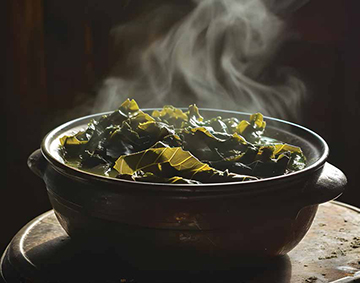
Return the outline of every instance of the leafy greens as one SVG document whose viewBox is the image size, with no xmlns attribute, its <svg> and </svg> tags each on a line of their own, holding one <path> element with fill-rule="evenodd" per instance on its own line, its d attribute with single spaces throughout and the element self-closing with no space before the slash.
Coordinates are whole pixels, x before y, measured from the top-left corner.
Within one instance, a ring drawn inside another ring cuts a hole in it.
<svg viewBox="0 0 360 283">
<path fill-rule="evenodd" d="M 261 113 L 251 114 L 249 121 L 244 120 L 240 121 L 236 118 L 227 118 L 215 117 L 207 120 L 202 117 L 196 105 L 190 105 L 186 112 L 172 106 L 164 106 L 162 110 L 156 110 L 149 114 L 142 111 L 134 100 L 127 99 L 117 110 L 96 120 L 90 121 L 87 128 L 72 135 L 65 135 L 60 138 L 60 151 L 66 163 L 83 170 L 111 177 L 144 182 L 191 184 L 208 183 L 216 183 L 253 180 L 284 174 L 303 169 L 306 164 L 306 159 L 299 147 L 274 140 L 268 139 L 263 136 L 266 126 Z"/>
</svg>

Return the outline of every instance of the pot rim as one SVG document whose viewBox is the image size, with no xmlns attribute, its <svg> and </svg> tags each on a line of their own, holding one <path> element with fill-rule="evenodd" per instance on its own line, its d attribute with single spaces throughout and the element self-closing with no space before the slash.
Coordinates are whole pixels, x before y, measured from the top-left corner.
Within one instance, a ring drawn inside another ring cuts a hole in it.
<svg viewBox="0 0 360 283">
<path fill-rule="evenodd" d="M 71 120 L 60 125 L 49 132 L 43 139 L 41 145 L 41 151 L 46 160 L 53 166 L 55 170 L 71 178 L 75 178 L 84 181 L 97 181 L 118 185 L 124 183 L 128 186 L 142 187 L 148 190 L 175 192 L 195 192 L 200 193 L 217 192 L 216 187 L 221 191 L 234 190 L 234 186 L 237 191 L 246 186 L 263 185 L 280 181 L 294 181 L 322 168 L 329 154 L 329 148 L 325 140 L 317 133 L 303 126 L 281 119 L 264 116 L 264 119 L 280 123 L 303 130 L 318 140 L 323 148 L 323 152 L 318 160 L 304 169 L 287 174 L 255 180 L 231 182 L 219 183 L 187 184 L 174 184 L 164 183 L 142 182 L 120 179 L 99 175 L 72 167 L 62 162 L 53 156 L 49 148 L 49 146 L 54 138 L 59 138 L 59 132 L 67 128 L 71 128 L 72 125 L 82 121 L 88 121 L 93 118 L 112 113 L 114 111 L 108 111 L 84 116 Z M 212 111 L 238 115 L 251 115 L 251 113 L 229 110 L 223 110 L 211 108 L 198 108 L 202 111 Z M 159 110 L 161 108 L 144 108 L 143 111 Z"/>
</svg>

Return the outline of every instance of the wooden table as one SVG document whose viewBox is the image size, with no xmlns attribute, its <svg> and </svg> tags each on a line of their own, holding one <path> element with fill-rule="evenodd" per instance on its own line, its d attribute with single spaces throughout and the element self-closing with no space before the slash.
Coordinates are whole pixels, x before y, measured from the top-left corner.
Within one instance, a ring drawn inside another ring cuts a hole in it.
<svg viewBox="0 0 360 283">
<path fill-rule="evenodd" d="M 244 282 L 249 283 L 268 282 L 285 283 L 328 282 L 339 283 L 360 282 L 360 209 L 338 202 L 330 202 L 321 205 L 310 230 L 301 243 L 286 256 L 277 258 L 264 266 L 255 266 L 227 271 L 189 272 L 155 271 L 140 271 L 128 266 L 118 258 L 114 258 L 110 250 L 96 251 L 83 247 L 69 238 L 57 221 L 53 211 L 49 211 L 36 218 L 21 229 L 13 239 L 2 256 L 1 263 L 1 273 L 6 283 L 19 282 L 142 282 Z"/>
</svg>

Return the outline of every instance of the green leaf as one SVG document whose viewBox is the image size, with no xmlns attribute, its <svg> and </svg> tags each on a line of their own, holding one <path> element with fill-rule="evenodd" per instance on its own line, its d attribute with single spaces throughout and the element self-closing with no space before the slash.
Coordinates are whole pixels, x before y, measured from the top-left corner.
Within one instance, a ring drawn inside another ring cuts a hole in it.
<svg viewBox="0 0 360 283">
<path fill-rule="evenodd" d="M 260 147 L 260 151 L 262 151 L 265 149 L 269 149 L 271 152 L 271 158 L 276 158 L 276 156 L 281 154 L 285 152 L 296 153 L 302 155 L 303 155 L 302 151 L 301 151 L 300 147 L 295 146 L 284 143 L 277 143 L 275 144 L 265 145 Z"/>
<path fill-rule="evenodd" d="M 131 99 L 126 99 L 121 105 L 121 106 L 117 109 L 123 112 L 127 116 L 131 116 L 131 114 L 135 113 L 140 110 L 139 106 L 138 105 L 134 99 L 130 100 Z"/>
<path fill-rule="evenodd" d="M 259 141 L 261 137 L 265 130 L 266 124 L 266 123 L 263 119 L 263 115 L 260 113 L 256 113 L 251 115 L 250 116 L 250 121 L 242 120 L 236 127 L 235 131 L 239 134 L 243 136 L 246 140 L 252 143 L 255 143 Z"/>
<path fill-rule="evenodd" d="M 144 172 L 150 172 L 158 176 L 160 171 L 165 178 L 169 173 L 169 171 L 175 171 L 177 176 L 187 179 L 210 183 L 215 182 L 240 181 L 256 179 L 249 176 L 245 176 L 218 171 L 206 164 L 201 162 L 190 153 L 179 148 L 174 148 L 164 147 L 162 148 L 151 148 L 144 151 L 129 155 L 122 156 L 115 162 L 114 169 L 118 171 L 120 175 L 132 175 L 140 170 Z"/>
<path fill-rule="evenodd" d="M 161 111 L 155 110 L 152 112 L 152 116 L 160 121 L 163 121 L 178 128 L 180 128 L 181 127 L 183 123 L 188 121 L 188 115 L 181 110 L 170 105 L 165 105 L 162 109 Z"/>
<path fill-rule="evenodd" d="M 163 119 L 168 120 L 172 118 L 177 119 L 184 121 L 188 120 L 188 118 L 187 114 L 182 111 L 182 110 L 170 105 L 165 105 L 162 109 L 161 111 L 155 110 L 152 112 L 152 116 L 156 118 L 158 118 L 158 117 Z"/>
<path fill-rule="evenodd" d="M 266 123 L 263 119 L 263 115 L 260 113 L 257 113 L 250 115 L 250 123 L 255 129 L 263 131 L 264 129 L 265 131 Z"/>
<path fill-rule="evenodd" d="M 141 131 L 140 133 L 144 135 L 144 134 L 152 137 L 155 141 L 161 140 L 165 137 L 169 135 L 175 135 L 175 130 L 170 126 L 164 123 L 160 122 L 151 121 L 147 121 L 147 122 L 140 123 L 137 128 Z"/>
<path fill-rule="evenodd" d="M 69 136 L 65 135 L 60 138 L 60 143 L 62 146 L 69 145 L 82 145 L 87 143 L 89 141 L 85 140 L 79 140 L 77 136 L 79 134 L 73 136 Z"/>
<path fill-rule="evenodd" d="M 211 161 L 220 160 L 226 157 L 232 156 L 235 154 L 237 155 L 246 150 L 247 146 L 247 142 L 242 137 L 237 134 L 228 134 L 222 133 L 218 135 L 214 135 L 209 131 L 207 127 L 198 127 L 183 131 L 182 135 L 184 142 L 184 149 L 189 151 L 196 156 L 201 160 L 207 161 Z"/>
<path fill-rule="evenodd" d="M 188 119 L 188 123 L 194 127 L 202 126 L 204 125 L 203 120 L 204 120 L 202 116 L 200 115 L 198 107 L 194 104 L 195 105 L 190 105 L 187 112 Z"/>
</svg>

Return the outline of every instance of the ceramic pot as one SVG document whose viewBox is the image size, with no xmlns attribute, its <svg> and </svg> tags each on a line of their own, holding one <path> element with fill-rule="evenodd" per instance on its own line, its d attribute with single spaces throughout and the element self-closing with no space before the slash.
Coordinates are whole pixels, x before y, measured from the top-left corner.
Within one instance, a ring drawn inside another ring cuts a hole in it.
<svg viewBox="0 0 360 283">
<path fill-rule="evenodd" d="M 98 243 L 96 248 L 111 247 L 131 263 L 139 267 L 154 268 L 167 266 L 181 268 L 227 265 L 244 260 L 274 257 L 286 254 L 298 244 L 309 229 L 317 210 L 319 204 L 334 199 L 342 193 L 347 182 L 345 175 L 338 169 L 326 162 L 329 151 L 326 143 L 317 133 L 298 125 L 277 119 L 266 117 L 267 125 L 266 135 L 302 148 L 308 163 L 305 169 L 289 174 L 254 181 L 199 185 L 144 183 L 100 176 L 73 168 L 65 164 L 58 153 L 59 137 L 85 127 L 90 120 L 98 118 L 105 113 L 101 113 L 80 118 L 61 125 L 46 135 L 39 149 L 30 156 L 28 162 L 30 168 L 44 180 L 51 204 L 60 223 L 70 237 Z M 236 117 L 240 120 L 248 118 L 248 114 L 232 111 L 201 109 L 201 113 L 206 117 Z"/>
</svg>

